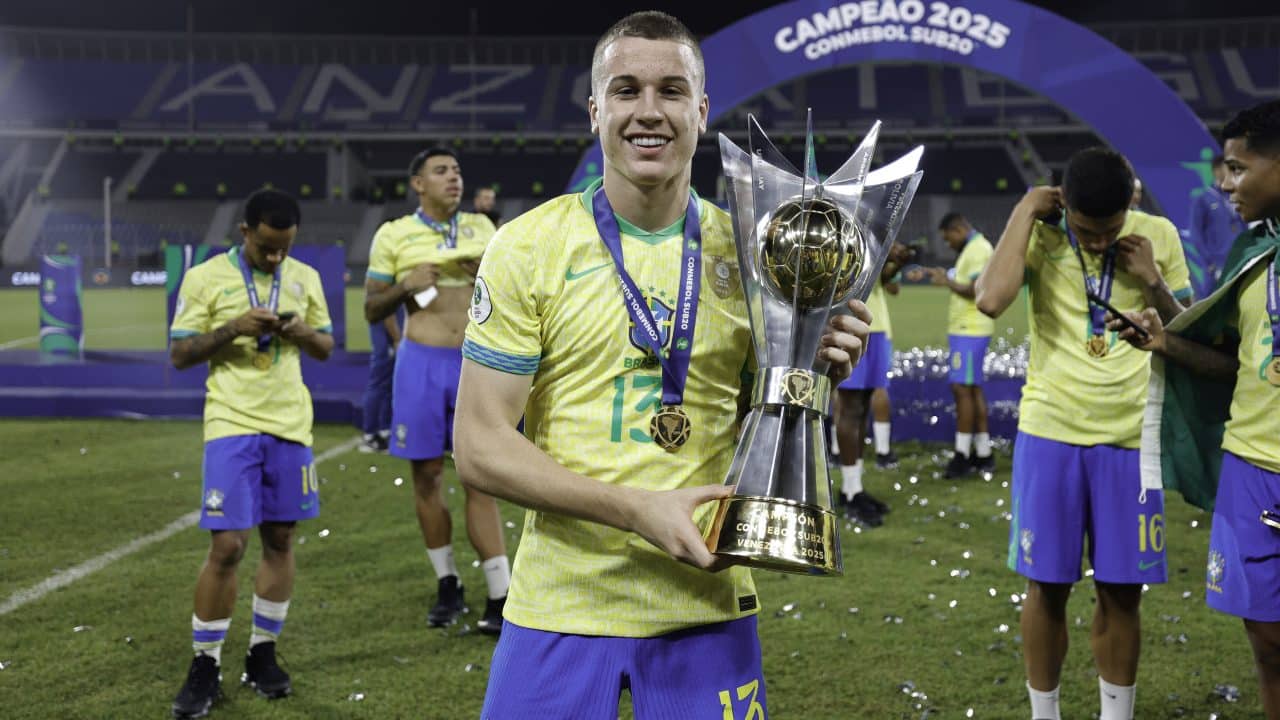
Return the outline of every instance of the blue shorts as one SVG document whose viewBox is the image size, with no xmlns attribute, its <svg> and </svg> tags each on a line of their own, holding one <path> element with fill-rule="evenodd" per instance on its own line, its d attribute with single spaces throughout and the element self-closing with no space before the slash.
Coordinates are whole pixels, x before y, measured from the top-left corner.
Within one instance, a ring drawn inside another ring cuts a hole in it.
<svg viewBox="0 0 1280 720">
<path fill-rule="evenodd" d="M 892 369 L 893 355 L 892 341 L 883 332 L 873 332 L 868 337 L 867 347 L 858 364 L 854 366 L 851 375 L 837 387 L 843 390 L 862 390 L 878 388 L 887 388 L 889 384 L 889 373 Z"/>
<path fill-rule="evenodd" d="M 1079 446 L 1041 438 L 1019 431 L 1015 443 L 1012 474 L 1012 520 L 1009 533 L 1008 566 L 1023 576 L 1044 583 L 1073 583 L 1082 578 L 1081 563 L 1084 537 L 1089 537 L 1088 559 L 1096 581 L 1118 584 L 1164 583 L 1167 579 L 1163 495 L 1159 490 L 1146 490 L 1144 498 L 1139 471 L 1139 451 L 1107 445 Z"/>
<path fill-rule="evenodd" d="M 369 373 L 363 400 L 362 429 L 367 435 L 389 430 L 391 426 L 391 403 L 395 356 L 387 331 L 380 322 L 369 326 L 371 342 Z"/>
<path fill-rule="evenodd" d="M 743 720 L 767 720 L 767 705 L 755 615 L 731 621 L 687 629 L 651 638 L 637 638 L 573 635 L 529 629 L 505 622 L 494 654 L 481 720 L 541 720 L 545 719 L 616 720 L 622 688 L 629 688 L 636 720 L 721 720 L 727 716 Z"/>
<path fill-rule="evenodd" d="M 1228 452 L 1223 458 L 1213 517 L 1206 576 L 1206 601 L 1211 608 L 1246 619 L 1261 622 L 1280 622 L 1280 531 L 1263 524 L 1259 516 L 1264 509 L 1280 513 L 1280 476 L 1253 465 Z"/>
<path fill-rule="evenodd" d="M 393 385 L 391 455 L 411 460 L 425 460 L 443 457 L 445 450 L 452 450 L 452 430 L 462 356 L 460 348 L 427 347 L 403 337 L 396 355 Z"/>
<path fill-rule="evenodd" d="M 318 482 L 311 447 L 263 433 L 221 438 L 207 442 L 204 448 L 201 528 L 212 530 L 243 530 L 253 528 L 264 522 L 290 522 L 314 518 L 319 514 Z"/>
<path fill-rule="evenodd" d="M 990 340 L 990 336 L 971 336 L 949 335 L 950 363 L 949 380 L 951 384 L 970 386 L 981 385 L 984 381 L 984 360 Z"/>
</svg>

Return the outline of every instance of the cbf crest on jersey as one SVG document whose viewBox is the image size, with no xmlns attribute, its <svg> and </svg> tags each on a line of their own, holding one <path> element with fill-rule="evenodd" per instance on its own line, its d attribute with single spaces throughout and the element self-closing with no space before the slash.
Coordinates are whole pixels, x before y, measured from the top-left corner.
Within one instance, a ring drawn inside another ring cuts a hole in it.
<svg viewBox="0 0 1280 720">
<path fill-rule="evenodd" d="M 663 293 L 650 288 L 647 297 L 648 305 L 658 329 L 661 347 L 668 350 L 674 316 L 674 301 Z M 649 348 L 640 330 L 633 320 L 629 320 L 629 339 L 632 345 L 646 354 L 649 354 Z"/>
</svg>

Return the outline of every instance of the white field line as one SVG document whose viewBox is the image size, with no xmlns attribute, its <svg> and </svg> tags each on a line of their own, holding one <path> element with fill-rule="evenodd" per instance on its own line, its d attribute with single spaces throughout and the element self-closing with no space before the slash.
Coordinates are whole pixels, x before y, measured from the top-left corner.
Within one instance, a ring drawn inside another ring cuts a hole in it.
<svg viewBox="0 0 1280 720">
<path fill-rule="evenodd" d="M 69 569 L 57 572 L 35 585 L 16 592 L 0 605 L 0 617 L 39 599 L 55 590 L 68 585 L 104 568 L 111 564 L 148 546 L 166 539 L 197 524 L 201 513 L 197 510 L 183 515 L 160 530 L 138 538 Z M 356 447 L 362 439 L 358 436 L 324 451 L 314 459 L 317 465 Z"/>
</svg>

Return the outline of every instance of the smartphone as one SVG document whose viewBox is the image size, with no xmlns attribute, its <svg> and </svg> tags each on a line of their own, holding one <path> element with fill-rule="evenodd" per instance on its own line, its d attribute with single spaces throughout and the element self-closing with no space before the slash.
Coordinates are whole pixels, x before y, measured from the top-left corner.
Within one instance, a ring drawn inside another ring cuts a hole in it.
<svg viewBox="0 0 1280 720">
<path fill-rule="evenodd" d="M 279 321 L 282 325 L 287 323 L 297 316 L 297 313 L 293 311 L 287 311 L 279 314 L 278 317 Z"/>
<path fill-rule="evenodd" d="M 1264 524 L 1276 530 L 1280 531 L 1280 513 L 1269 510 L 1262 510 L 1260 517 L 1260 521 Z"/>
<path fill-rule="evenodd" d="M 1087 297 L 1090 302 L 1097 305 L 1107 311 L 1114 317 L 1120 320 L 1122 324 L 1134 330 L 1144 342 L 1150 339 L 1150 333 L 1144 328 L 1130 320 L 1129 318 L 1093 292 L 1087 291 Z"/>
</svg>

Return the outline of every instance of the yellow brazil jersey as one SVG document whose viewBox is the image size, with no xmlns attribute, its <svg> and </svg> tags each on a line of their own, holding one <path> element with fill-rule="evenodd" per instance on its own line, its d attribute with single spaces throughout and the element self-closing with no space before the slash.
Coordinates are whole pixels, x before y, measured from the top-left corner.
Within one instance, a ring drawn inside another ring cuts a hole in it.
<svg viewBox="0 0 1280 720">
<path fill-rule="evenodd" d="M 667 453 L 652 442 L 647 429 L 662 392 L 661 369 L 646 349 L 623 304 L 618 275 L 587 208 L 599 181 L 583 194 L 558 197 L 509 222 L 498 231 L 480 269 L 463 352 L 467 359 L 504 372 L 533 375 L 524 431 L 533 443 L 564 467 L 602 482 L 657 491 L 723 482 L 731 463 L 738 426 L 736 415 L 752 342 L 729 217 L 710 203 L 699 200 L 703 266 L 693 347 L 684 400 L 694 431 L 679 452 Z M 752 614 L 758 604 L 749 570 L 738 567 L 714 574 L 681 563 L 633 533 L 550 513 L 529 511 L 515 562 L 504 616 L 518 625 L 556 632 L 593 635 L 651 637 L 686 627 L 726 621 Z M 625 266 L 656 316 L 667 348 L 679 284 L 683 220 L 659 233 L 645 233 L 619 218 Z M 714 505 L 701 506 L 694 521 L 705 523 Z"/>
<path fill-rule="evenodd" d="M 1267 261 L 1257 265 L 1241 283 L 1236 312 L 1231 322 L 1239 329 L 1240 343 L 1238 351 L 1239 369 L 1223 440 L 1223 449 L 1254 465 L 1275 473 L 1280 473 L 1280 439 L 1276 432 L 1276 420 L 1280 415 L 1280 387 L 1273 386 L 1266 379 L 1264 372 L 1273 355 L 1271 327 L 1267 312 Z"/>
<path fill-rule="evenodd" d="M 892 327 L 887 302 L 887 297 L 881 280 L 877 279 L 865 303 L 872 316 L 872 322 L 870 326 L 870 332 L 883 332 L 887 338 L 892 338 Z"/>
<path fill-rule="evenodd" d="M 439 272 L 437 282 L 438 287 L 463 287 L 472 285 L 472 277 L 459 266 L 459 262 L 480 259 L 495 231 L 493 223 L 483 214 L 458 212 L 458 229 L 455 248 L 445 246 L 445 236 L 419 219 L 415 212 L 384 223 L 376 232 L 371 248 L 367 277 L 389 283 L 397 282 L 419 265 L 430 263 L 437 265 Z"/>
<path fill-rule="evenodd" d="M 236 435 L 268 434 L 311 446 L 313 410 L 310 393 L 302 381 L 299 346 L 274 335 L 268 350 L 273 364 L 265 371 L 252 365 L 257 351 L 257 338 L 241 336 L 219 350 L 210 359 L 204 415 L 204 440 L 208 441 Z M 177 339 L 209 333 L 251 310 L 250 303 L 239 263 L 240 248 L 233 248 L 230 252 L 210 258 L 186 273 L 182 281 L 170 337 Z M 289 257 L 280 266 L 281 280 L 277 312 L 296 312 L 306 324 L 323 333 L 333 331 L 319 275 L 312 267 Z M 254 271 L 253 277 L 260 303 L 268 303 L 273 275 Z"/>
<path fill-rule="evenodd" d="M 950 292 L 948 315 L 948 334 L 962 336 L 991 336 L 994 331 L 994 320 L 981 313 L 977 308 L 975 300 L 963 297 L 954 292 Z M 957 283 L 973 283 L 980 275 L 993 254 L 993 246 L 981 233 L 974 232 L 968 239 L 958 255 L 954 270 L 954 278 Z"/>
<path fill-rule="evenodd" d="M 1020 406 L 1019 430 L 1059 442 L 1088 446 L 1104 444 L 1136 449 L 1140 445 L 1141 425 L 1150 368 L 1149 355 L 1118 339 L 1116 332 L 1106 331 L 1107 354 L 1101 358 L 1090 357 L 1086 345 L 1092 331 L 1081 266 L 1062 228 L 1035 222 L 1026 254 L 1026 280 L 1029 306 L 1030 358 Z M 1190 298 L 1189 274 L 1177 230 L 1167 219 L 1130 210 L 1119 236 L 1142 235 L 1152 242 L 1155 261 L 1167 285 L 1178 299 Z M 1117 267 L 1109 303 L 1122 311 L 1137 311 L 1146 307 L 1141 281 Z M 1103 256 L 1082 251 L 1089 274 L 1099 277 Z"/>
</svg>

